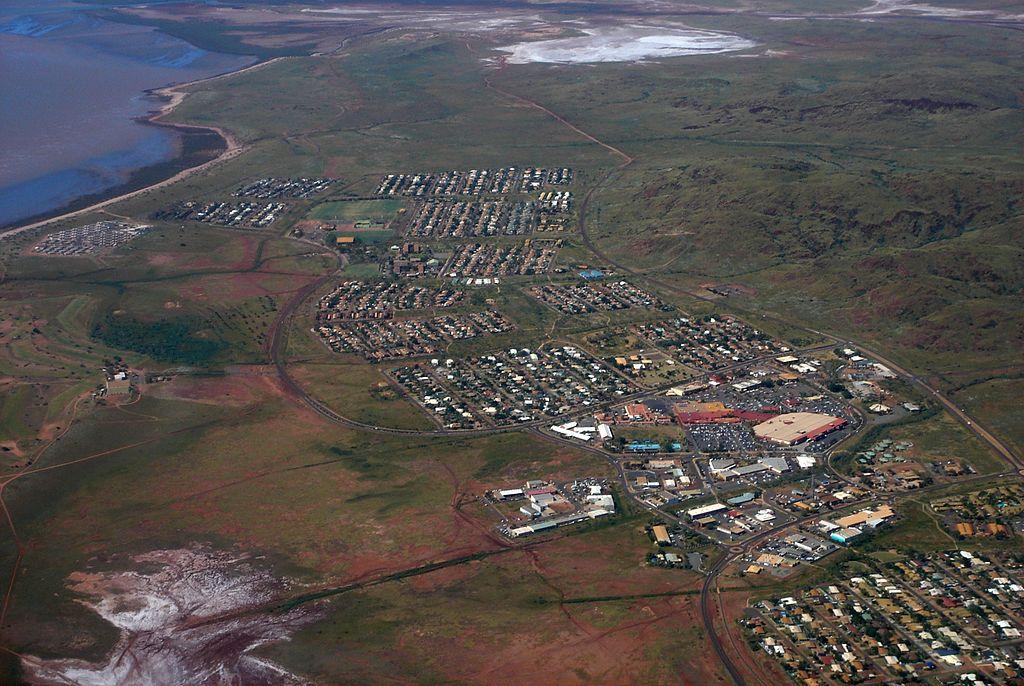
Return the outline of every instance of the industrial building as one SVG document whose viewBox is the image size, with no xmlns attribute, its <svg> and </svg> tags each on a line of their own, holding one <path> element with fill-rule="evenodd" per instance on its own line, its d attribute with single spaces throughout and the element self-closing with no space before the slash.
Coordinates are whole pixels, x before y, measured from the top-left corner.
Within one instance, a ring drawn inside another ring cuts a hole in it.
<svg viewBox="0 0 1024 686">
<path fill-rule="evenodd" d="M 805 412 L 783 414 L 756 425 L 753 429 L 757 438 L 781 445 L 790 446 L 806 441 L 813 441 L 833 431 L 842 427 L 847 423 L 845 419 L 828 415 Z"/>
<path fill-rule="evenodd" d="M 855 527 L 845 527 L 830 533 L 830 539 L 843 545 L 847 545 L 860 537 L 863 533 L 861 530 Z"/>
<path fill-rule="evenodd" d="M 691 520 L 696 520 L 707 515 L 722 511 L 727 509 L 726 506 L 720 503 L 716 503 L 692 509 L 686 511 L 687 516 L 689 516 Z"/>
<path fill-rule="evenodd" d="M 843 528 L 856 527 L 864 525 L 868 525 L 874 527 L 880 523 L 896 515 L 888 504 L 882 505 L 875 509 L 866 509 L 844 517 L 835 520 L 836 524 Z"/>
</svg>

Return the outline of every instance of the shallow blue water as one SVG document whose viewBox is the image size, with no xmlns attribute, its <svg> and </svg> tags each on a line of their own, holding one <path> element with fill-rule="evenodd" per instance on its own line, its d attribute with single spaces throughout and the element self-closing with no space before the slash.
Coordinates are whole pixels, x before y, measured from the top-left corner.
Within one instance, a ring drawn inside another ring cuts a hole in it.
<svg viewBox="0 0 1024 686">
<path fill-rule="evenodd" d="M 53 31 L 69 25 L 73 20 L 70 19 L 59 23 L 45 23 L 38 18 L 33 16 L 19 16 L 11 19 L 5 23 L 0 25 L 0 33 L 22 36 L 33 37 L 41 37 Z"/>
<path fill-rule="evenodd" d="M 180 137 L 174 131 L 141 125 L 133 120 L 156 108 L 157 104 L 143 94 L 145 90 L 234 70 L 254 61 L 250 58 L 213 54 L 150 28 L 117 24 L 99 19 L 66 0 L 42 0 L 35 2 L 0 0 L 0 226 L 13 224 L 22 219 L 58 209 L 80 197 L 103 192 L 126 181 L 132 171 L 173 158 L 180 151 Z"/>
<path fill-rule="evenodd" d="M 100 193 L 125 181 L 134 170 L 171 158 L 177 151 L 175 136 L 165 131 L 154 129 L 153 134 L 137 142 L 133 147 L 108 153 L 82 162 L 70 168 L 61 169 L 0 188 L 0 226 L 7 217 L 9 223 L 21 218 L 35 216 L 69 204 L 81 197 Z"/>
</svg>

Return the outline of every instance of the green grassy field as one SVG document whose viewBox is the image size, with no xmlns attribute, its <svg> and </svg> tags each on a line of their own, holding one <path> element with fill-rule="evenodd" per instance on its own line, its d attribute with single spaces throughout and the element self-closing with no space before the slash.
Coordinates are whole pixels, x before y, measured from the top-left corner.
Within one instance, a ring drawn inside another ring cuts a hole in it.
<svg viewBox="0 0 1024 686">
<path fill-rule="evenodd" d="M 396 235 L 393 231 L 378 229 L 363 229 L 357 228 L 348 235 L 354 234 L 358 245 L 377 245 L 395 240 Z"/>
<path fill-rule="evenodd" d="M 393 675 L 438 682 L 473 681 L 502 669 L 541 675 L 548 660 L 557 659 L 560 666 L 580 680 L 663 681 L 683 671 L 702 674 L 702 667 L 685 646 L 700 635 L 691 619 L 692 595 L 630 600 L 627 583 L 642 584 L 652 592 L 687 592 L 695 583 L 695 575 L 682 571 L 638 569 L 631 542 L 637 531 L 631 526 L 618 526 L 565 539 L 556 546 L 540 546 L 531 557 L 517 554 L 494 556 L 457 571 L 448 570 L 365 591 L 342 595 L 333 602 L 323 623 L 297 635 L 292 646 L 270 646 L 264 653 L 289 665 L 301 666 L 319 678 L 330 682 L 358 679 L 366 672 L 356 661 L 327 656 L 320 648 L 324 643 L 337 646 L 343 656 L 365 656 Z M 661 617 L 666 630 L 648 638 L 630 624 L 642 617 Z M 607 599 L 561 605 L 559 601 L 564 588 L 567 598 L 588 597 Z M 600 643 L 587 641 L 588 632 L 608 632 L 608 638 Z M 566 635 L 574 638 L 571 648 L 560 648 Z M 598 561 L 591 556 L 599 550 L 606 555 Z M 642 659 L 654 651 L 660 659 Z M 532 647 L 525 652 L 517 648 L 521 643 Z"/>
<path fill-rule="evenodd" d="M 350 278 L 364 280 L 374 280 L 380 278 L 381 274 L 379 265 L 375 262 L 350 262 L 345 267 L 342 274 L 345 278 Z"/>
<path fill-rule="evenodd" d="M 366 201 L 336 201 L 326 202 L 314 207 L 309 216 L 314 219 L 327 221 L 352 222 L 367 220 L 386 224 L 395 218 L 404 204 L 401 200 L 368 200 Z"/>
</svg>

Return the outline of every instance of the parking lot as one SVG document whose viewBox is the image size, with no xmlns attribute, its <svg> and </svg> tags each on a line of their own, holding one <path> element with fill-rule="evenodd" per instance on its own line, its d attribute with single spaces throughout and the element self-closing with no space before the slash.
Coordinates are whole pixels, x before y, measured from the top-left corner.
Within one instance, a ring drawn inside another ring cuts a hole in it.
<svg viewBox="0 0 1024 686">
<path fill-rule="evenodd" d="M 760 446 L 749 427 L 740 423 L 730 424 L 700 424 L 690 425 L 686 427 L 687 438 L 696 450 L 704 453 L 723 452 L 752 452 L 757 450 Z"/>
<path fill-rule="evenodd" d="M 834 415 L 843 415 L 848 407 L 842 400 L 822 392 L 822 389 L 804 381 L 796 381 L 784 384 L 762 385 L 739 390 L 729 383 L 717 385 L 687 397 L 696 402 L 718 401 L 733 409 L 754 412 L 766 411 L 773 412 L 810 412 Z"/>
<path fill-rule="evenodd" d="M 814 563 L 839 549 L 839 545 L 825 538 L 807 531 L 788 529 L 762 542 L 743 558 L 748 565 L 747 572 L 760 573 L 752 568 L 756 567 L 771 572 L 774 576 L 783 577 L 788 576 L 798 565 Z"/>
</svg>

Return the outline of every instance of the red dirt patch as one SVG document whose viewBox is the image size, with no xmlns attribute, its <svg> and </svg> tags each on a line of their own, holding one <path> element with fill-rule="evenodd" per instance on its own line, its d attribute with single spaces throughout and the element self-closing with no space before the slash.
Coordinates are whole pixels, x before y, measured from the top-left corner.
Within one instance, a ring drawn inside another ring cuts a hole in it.
<svg viewBox="0 0 1024 686">
<path fill-rule="evenodd" d="M 179 376 L 168 382 L 146 387 L 146 391 L 158 397 L 175 398 L 196 402 L 234 406 L 245 406 L 255 403 L 268 387 L 264 380 L 259 378 L 238 376 L 214 377 L 187 377 Z"/>
</svg>

